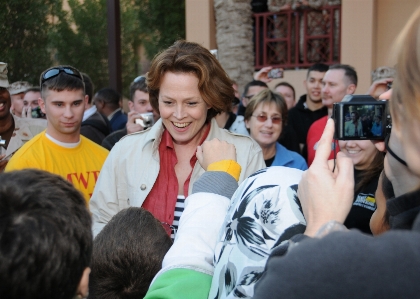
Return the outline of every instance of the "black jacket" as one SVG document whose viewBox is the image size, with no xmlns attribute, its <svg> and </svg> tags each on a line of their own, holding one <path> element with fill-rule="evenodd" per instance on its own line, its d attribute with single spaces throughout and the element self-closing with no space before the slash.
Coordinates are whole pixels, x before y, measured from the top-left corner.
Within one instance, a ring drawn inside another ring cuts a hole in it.
<svg viewBox="0 0 420 299">
<path fill-rule="evenodd" d="M 111 130 L 110 124 L 107 118 L 103 115 L 96 111 L 95 113 L 84 121 L 83 121 L 81 125 L 81 129 L 80 133 L 87 138 L 100 145 L 101 145 L 102 141 L 106 136 L 110 134 Z"/>
<path fill-rule="evenodd" d="M 306 160 L 307 159 L 306 140 L 309 129 L 312 123 L 328 114 L 328 108 L 324 107 L 318 110 L 313 111 L 309 110 L 306 106 L 306 94 L 300 97 L 298 102 L 295 107 L 294 107 L 288 111 L 288 126 L 290 126 L 296 134 L 298 143 L 305 145 L 302 154 Z"/>
</svg>

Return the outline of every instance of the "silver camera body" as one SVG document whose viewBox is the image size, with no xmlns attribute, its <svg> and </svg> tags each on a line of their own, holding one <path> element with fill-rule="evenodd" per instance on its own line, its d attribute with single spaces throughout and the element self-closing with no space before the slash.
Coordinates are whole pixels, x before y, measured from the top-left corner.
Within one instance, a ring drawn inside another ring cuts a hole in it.
<svg viewBox="0 0 420 299">
<path fill-rule="evenodd" d="M 135 120 L 136 124 L 140 124 L 144 129 L 146 129 L 154 125 L 154 120 L 153 113 L 149 112 L 151 113 L 144 113 L 140 114 L 142 118 L 143 119 L 139 118 Z"/>
</svg>

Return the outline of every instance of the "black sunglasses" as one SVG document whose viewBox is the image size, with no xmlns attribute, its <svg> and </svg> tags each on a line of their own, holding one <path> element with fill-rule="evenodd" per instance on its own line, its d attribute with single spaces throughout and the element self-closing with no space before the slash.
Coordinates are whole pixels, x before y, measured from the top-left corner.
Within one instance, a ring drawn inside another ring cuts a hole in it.
<svg viewBox="0 0 420 299">
<path fill-rule="evenodd" d="M 57 76 L 62 72 L 63 72 L 69 75 L 74 76 L 78 78 L 83 81 L 83 78 L 78 70 L 75 69 L 70 67 L 56 67 L 58 68 L 53 68 L 47 71 L 43 74 L 42 73 L 41 86 L 46 81 Z"/>
</svg>

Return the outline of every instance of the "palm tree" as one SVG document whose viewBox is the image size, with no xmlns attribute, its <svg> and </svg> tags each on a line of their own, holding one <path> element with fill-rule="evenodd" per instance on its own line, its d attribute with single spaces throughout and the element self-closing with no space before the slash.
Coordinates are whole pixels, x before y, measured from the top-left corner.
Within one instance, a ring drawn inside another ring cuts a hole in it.
<svg viewBox="0 0 420 299">
<path fill-rule="evenodd" d="M 253 37 L 252 14 L 250 0 L 214 0 L 214 6 L 216 21 L 216 37 L 218 48 L 218 58 L 221 64 L 230 77 L 237 82 L 240 92 L 245 84 L 252 80 L 253 76 L 254 68 Z"/>
</svg>

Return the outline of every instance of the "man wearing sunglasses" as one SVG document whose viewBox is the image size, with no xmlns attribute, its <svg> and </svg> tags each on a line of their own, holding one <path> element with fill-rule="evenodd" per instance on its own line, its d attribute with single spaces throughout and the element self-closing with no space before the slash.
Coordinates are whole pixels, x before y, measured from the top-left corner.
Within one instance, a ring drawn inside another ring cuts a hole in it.
<svg viewBox="0 0 420 299">
<path fill-rule="evenodd" d="M 72 183 L 82 193 L 88 203 L 93 192 L 99 173 L 108 154 L 107 150 L 81 135 L 80 130 L 86 103 L 89 99 L 85 94 L 85 87 L 82 75 L 78 70 L 70 66 L 59 66 L 48 69 L 42 73 L 40 78 L 41 94 L 40 105 L 42 112 L 46 114 L 47 120 L 47 129 L 27 143 L 15 154 L 6 167 L 6 171 L 17 170 L 27 168 L 36 168 L 60 175 Z"/>
<path fill-rule="evenodd" d="M 8 90 L 9 84 L 7 74 L 7 64 L 0 61 L 0 172 L 3 172 L 9 160 L 15 152 L 33 137 L 44 130 L 47 126 L 47 122 L 41 119 L 23 118 L 16 116 L 11 113 L 11 96 Z"/>
<path fill-rule="evenodd" d="M 115 144 L 123 137 L 128 134 L 139 132 L 147 129 L 140 124 L 138 120 L 143 118 L 142 114 L 147 113 L 153 113 L 153 124 L 161 117 L 157 112 L 153 110 L 149 100 L 149 93 L 146 82 L 146 76 L 139 76 L 133 80 L 130 86 L 130 98 L 128 104 L 130 111 L 128 114 L 128 120 L 125 128 L 116 131 L 112 133 L 103 140 L 102 146 L 110 150 L 112 149 Z"/>
</svg>

